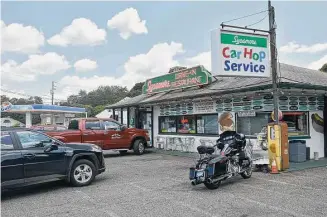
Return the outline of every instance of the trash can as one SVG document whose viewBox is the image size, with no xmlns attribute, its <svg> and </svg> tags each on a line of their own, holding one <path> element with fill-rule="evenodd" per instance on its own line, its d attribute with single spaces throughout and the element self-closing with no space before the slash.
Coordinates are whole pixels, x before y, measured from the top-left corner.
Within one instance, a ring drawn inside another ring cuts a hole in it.
<svg viewBox="0 0 327 217">
<path fill-rule="evenodd" d="M 306 141 L 304 140 L 292 140 L 290 141 L 289 142 L 289 161 L 292 162 L 305 162 L 307 158 L 307 152 Z"/>
</svg>

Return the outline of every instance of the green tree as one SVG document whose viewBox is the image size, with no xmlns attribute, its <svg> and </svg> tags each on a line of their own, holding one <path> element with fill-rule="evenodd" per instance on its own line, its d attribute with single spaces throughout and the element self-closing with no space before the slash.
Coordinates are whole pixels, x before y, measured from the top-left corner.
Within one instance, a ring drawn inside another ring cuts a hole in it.
<svg viewBox="0 0 327 217">
<path fill-rule="evenodd" d="M 320 71 L 325 72 L 327 73 L 327 63 L 326 63 L 321 67 Z"/>
<path fill-rule="evenodd" d="M 18 98 L 20 99 L 14 98 L 10 98 L 5 95 L 1 95 L 1 102 L 8 101 L 12 104 L 15 105 L 20 105 L 39 104 L 43 104 L 42 98 L 37 96 L 34 96 L 27 99 L 23 98 Z M 6 112 L 1 112 L 1 117 L 9 117 L 14 119 L 20 122 L 25 123 L 25 114 L 21 114 Z M 41 119 L 39 114 L 33 114 L 32 117 L 32 124 L 37 124 L 41 122 Z"/>
<path fill-rule="evenodd" d="M 134 97 L 139 95 L 142 94 L 142 90 L 144 83 L 145 82 L 138 82 L 140 83 L 136 83 L 130 91 L 129 90 L 128 97 Z"/>
<path fill-rule="evenodd" d="M 94 111 L 94 115 L 96 115 L 100 113 L 105 110 L 105 106 L 103 105 L 99 105 L 93 108 L 95 109 L 92 111 Z"/>
</svg>

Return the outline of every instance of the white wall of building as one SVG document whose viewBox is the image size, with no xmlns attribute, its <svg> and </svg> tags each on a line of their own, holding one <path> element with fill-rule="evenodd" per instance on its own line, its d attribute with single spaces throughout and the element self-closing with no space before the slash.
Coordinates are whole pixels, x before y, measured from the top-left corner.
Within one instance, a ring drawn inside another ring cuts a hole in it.
<svg viewBox="0 0 327 217">
<path fill-rule="evenodd" d="M 23 127 L 26 125 L 16 120 L 9 117 L 3 117 L 5 118 L 1 118 L 1 126 L 6 127 L 12 127 L 16 126 Z"/>
<path fill-rule="evenodd" d="M 193 152 L 197 152 L 197 148 L 204 140 L 206 145 L 211 145 L 215 144 L 218 137 L 208 136 L 192 136 L 190 135 L 184 136 L 180 134 L 173 135 L 159 134 L 159 126 L 160 106 L 153 106 L 153 123 L 154 147 L 158 148 L 158 143 L 157 137 L 160 137 L 159 143 L 163 143 L 162 140 L 166 140 L 166 138 L 173 137 L 179 137 L 183 139 L 193 137 L 194 139 L 194 146 L 189 147 L 189 151 Z M 321 126 L 313 125 L 312 115 L 316 113 L 321 117 L 323 117 L 323 111 L 309 111 L 309 123 L 308 121 L 310 137 L 312 138 L 307 139 L 303 139 L 299 138 L 299 140 L 305 140 L 307 147 L 310 147 L 310 158 L 313 159 L 314 157 L 314 152 L 318 152 L 320 158 L 324 157 L 324 138 L 323 129 L 319 128 Z M 257 139 L 250 139 L 250 141 L 255 147 L 259 147 L 257 143 L 258 143 Z M 234 125 L 236 125 L 235 112 L 230 112 L 233 116 Z M 177 150 L 181 149 L 178 146 Z M 221 129 L 218 130 L 221 131 Z"/>
<path fill-rule="evenodd" d="M 310 134 L 311 138 L 306 140 L 306 143 L 307 147 L 310 147 L 310 158 L 313 159 L 314 157 L 314 152 L 318 152 L 319 153 L 319 157 L 327 157 L 327 156 L 324 156 L 324 138 L 323 127 L 316 125 L 312 119 L 312 115 L 317 114 L 321 117 L 323 117 L 323 111 L 316 111 L 312 112 L 309 112 L 309 126 Z M 326 122 L 326 117 L 325 120 Z"/>
<path fill-rule="evenodd" d="M 109 117 L 113 114 L 112 109 L 106 109 L 104 110 L 95 116 L 98 118 L 111 118 Z"/>
</svg>

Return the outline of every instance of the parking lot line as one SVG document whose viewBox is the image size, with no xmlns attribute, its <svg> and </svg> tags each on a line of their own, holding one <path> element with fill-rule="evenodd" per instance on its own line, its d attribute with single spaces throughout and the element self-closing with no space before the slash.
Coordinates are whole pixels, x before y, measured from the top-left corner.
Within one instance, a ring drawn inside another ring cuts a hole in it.
<svg viewBox="0 0 327 217">
<path fill-rule="evenodd" d="M 188 204 L 183 202 L 178 201 L 174 201 L 175 204 L 178 204 L 185 207 L 189 209 L 200 213 L 204 215 L 210 217 L 208 216 L 215 217 L 219 217 L 221 216 L 214 215 L 205 211 L 205 210 L 199 208 Z M 145 192 L 150 192 L 153 190 L 145 188 L 137 185 L 138 184 L 132 183 L 131 185 Z M 158 197 L 165 199 L 169 201 L 172 199 L 170 198 L 162 195 Z M 182 183 L 179 179 L 178 182 L 180 182 Z M 158 190 L 157 188 L 156 190 Z"/>
<path fill-rule="evenodd" d="M 93 198 L 86 193 L 82 191 L 78 190 L 76 190 L 73 192 L 80 194 L 89 201 L 90 201 L 94 204 L 97 205 L 95 204 L 99 204 L 99 202 L 94 200 Z M 121 217 L 115 213 L 111 211 L 106 207 L 105 209 L 103 208 L 97 208 L 99 209 L 109 215 L 107 216 L 109 217 Z"/>
<path fill-rule="evenodd" d="M 249 201 L 247 202 L 253 203 L 257 205 L 265 207 L 273 210 L 282 212 L 293 216 L 300 217 L 311 217 L 313 216 L 303 215 L 299 213 L 293 212 L 293 211 L 280 208 L 258 201 L 246 198 L 240 198 L 238 199 Z M 238 198 L 237 196 L 236 198 Z"/>
<path fill-rule="evenodd" d="M 303 186 L 291 183 L 281 181 L 268 179 L 256 177 L 252 177 L 250 178 L 262 180 L 270 182 L 278 183 L 284 185 L 289 185 L 298 187 L 304 189 L 314 190 L 319 191 L 325 191 L 322 189 L 315 188 L 304 186 Z"/>
<path fill-rule="evenodd" d="M 253 186 L 249 184 L 239 183 L 236 184 L 249 188 L 265 191 L 270 192 L 272 194 L 276 194 L 284 196 L 291 196 L 302 197 L 300 198 L 306 200 L 311 201 L 311 199 L 309 199 L 305 196 L 300 194 L 296 195 L 291 195 L 287 193 L 280 192 L 271 190 L 264 188 L 259 187 L 257 186 Z M 316 201 L 314 201 L 316 202 L 314 203 L 325 204 L 324 202 Z"/>
</svg>

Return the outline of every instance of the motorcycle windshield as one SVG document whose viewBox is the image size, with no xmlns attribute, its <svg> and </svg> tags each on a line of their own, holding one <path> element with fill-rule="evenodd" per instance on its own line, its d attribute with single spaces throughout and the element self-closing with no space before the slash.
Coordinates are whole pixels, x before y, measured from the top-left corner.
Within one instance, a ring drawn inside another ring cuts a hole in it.
<svg viewBox="0 0 327 217">
<path fill-rule="evenodd" d="M 231 151 L 232 150 L 230 146 L 230 144 L 225 144 L 225 145 L 221 152 L 221 155 L 224 156 L 228 155 Z"/>
</svg>

